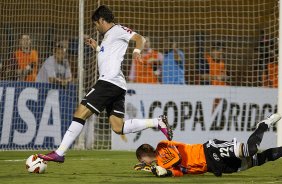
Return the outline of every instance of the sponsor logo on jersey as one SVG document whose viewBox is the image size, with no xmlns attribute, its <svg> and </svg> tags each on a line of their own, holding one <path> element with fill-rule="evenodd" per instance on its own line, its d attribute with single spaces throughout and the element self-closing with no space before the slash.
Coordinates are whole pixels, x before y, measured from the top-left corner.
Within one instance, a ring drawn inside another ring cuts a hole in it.
<svg viewBox="0 0 282 184">
<path fill-rule="evenodd" d="M 100 49 L 100 52 L 104 52 L 104 47 L 103 45 Z"/>
<path fill-rule="evenodd" d="M 216 161 L 220 161 L 220 159 L 216 153 L 213 153 L 213 156 Z"/>
</svg>

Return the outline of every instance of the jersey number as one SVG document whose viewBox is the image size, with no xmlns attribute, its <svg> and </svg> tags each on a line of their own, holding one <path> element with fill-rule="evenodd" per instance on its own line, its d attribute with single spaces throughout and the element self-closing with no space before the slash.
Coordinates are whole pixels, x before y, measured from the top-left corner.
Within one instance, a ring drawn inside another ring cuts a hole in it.
<svg viewBox="0 0 282 184">
<path fill-rule="evenodd" d="M 131 34 L 132 32 L 132 30 L 126 27 L 122 26 L 122 30 L 123 29 L 129 33 Z"/>
<path fill-rule="evenodd" d="M 229 152 L 229 148 L 227 147 L 223 148 L 225 147 L 219 149 L 220 153 L 220 156 L 223 157 L 230 157 Z"/>
</svg>

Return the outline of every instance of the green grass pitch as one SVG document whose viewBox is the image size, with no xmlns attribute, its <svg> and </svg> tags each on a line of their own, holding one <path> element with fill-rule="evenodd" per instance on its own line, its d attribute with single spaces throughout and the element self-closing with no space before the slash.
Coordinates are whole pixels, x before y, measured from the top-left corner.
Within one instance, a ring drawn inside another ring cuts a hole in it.
<svg viewBox="0 0 282 184">
<path fill-rule="evenodd" d="M 256 167 L 243 172 L 225 175 L 221 177 L 216 177 L 212 174 L 194 175 L 188 175 L 178 178 L 158 178 L 149 173 L 142 171 L 137 171 L 133 170 L 134 163 L 137 163 L 134 152 L 118 151 L 69 151 L 66 157 L 65 163 L 61 164 L 53 163 L 49 162 L 46 173 L 42 174 L 31 174 L 26 171 L 25 166 L 25 159 L 32 154 L 37 153 L 37 151 L 0 151 L 0 184 L 29 184 L 33 183 L 46 184 L 69 184 L 100 183 L 104 184 L 111 183 L 128 184 L 145 183 L 143 184 L 160 183 L 167 184 L 171 183 L 175 184 L 182 183 L 282 183 L 282 159 L 278 160 L 275 162 L 270 162 L 260 167 Z"/>
</svg>

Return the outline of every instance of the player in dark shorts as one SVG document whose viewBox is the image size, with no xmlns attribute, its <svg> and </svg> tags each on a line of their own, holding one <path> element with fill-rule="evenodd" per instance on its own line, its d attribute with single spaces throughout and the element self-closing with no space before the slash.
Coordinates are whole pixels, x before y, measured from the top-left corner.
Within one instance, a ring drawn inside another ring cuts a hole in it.
<svg viewBox="0 0 282 184">
<path fill-rule="evenodd" d="M 257 128 L 249 138 L 246 144 L 237 142 L 235 138 L 231 141 L 211 140 L 203 144 L 189 144 L 172 141 L 161 141 L 155 150 L 150 144 L 142 144 L 136 151 L 136 157 L 141 162 L 135 165 L 135 170 L 144 170 L 153 172 L 157 176 L 161 177 L 170 176 L 182 176 L 185 174 L 200 174 L 210 172 L 217 176 L 222 176 L 222 173 L 232 173 L 245 170 L 255 166 L 259 166 L 269 161 L 273 161 L 281 157 L 282 157 L 282 147 L 270 148 L 258 154 L 258 147 L 262 140 L 264 132 L 272 125 L 280 120 L 281 116 L 278 114 L 272 114 L 271 116 L 257 124 Z"/>
<path fill-rule="evenodd" d="M 64 162 L 64 154 L 74 142 L 81 132 L 86 120 L 93 114 L 99 115 L 105 108 L 113 131 L 118 134 L 123 134 L 134 133 L 149 128 L 158 128 L 166 136 L 168 140 L 172 140 L 172 131 L 165 116 L 159 116 L 159 118 L 149 119 L 134 119 L 124 120 L 125 108 L 124 108 L 126 89 L 126 80 L 121 70 L 121 66 L 130 40 L 135 41 L 135 48 L 132 53 L 134 60 L 142 62 L 141 53 L 145 43 L 145 38 L 128 28 L 114 23 L 114 16 L 111 10 L 106 6 L 102 5 L 95 10 L 92 16 L 92 20 L 98 32 L 102 34 L 104 38 L 99 46 L 95 40 L 91 38 L 85 38 L 85 43 L 91 47 L 97 52 L 99 73 L 99 78 L 97 83 L 93 87 L 85 96 L 76 110 L 73 116 L 73 121 L 65 134 L 61 143 L 58 149 L 47 154 L 48 155 L 38 154 L 38 156 L 46 161 Z"/>
</svg>

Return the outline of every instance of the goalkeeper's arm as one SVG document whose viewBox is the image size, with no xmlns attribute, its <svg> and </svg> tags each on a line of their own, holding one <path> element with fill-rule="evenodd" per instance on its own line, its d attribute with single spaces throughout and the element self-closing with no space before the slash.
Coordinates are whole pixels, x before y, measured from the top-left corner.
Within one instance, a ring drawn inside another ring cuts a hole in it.
<svg viewBox="0 0 282 184">
<path fill-rule="evenodd" d="M 177 168 L 166 169 L 160 166 L 155 166 L 153 167 L 152 168 L 152 173 L 159 177 L 171 177 L 173 176 L 178 177 L 183 176 L 183 174 L 181 170 Z"/>
</svg>

